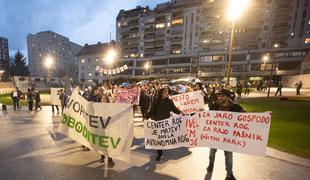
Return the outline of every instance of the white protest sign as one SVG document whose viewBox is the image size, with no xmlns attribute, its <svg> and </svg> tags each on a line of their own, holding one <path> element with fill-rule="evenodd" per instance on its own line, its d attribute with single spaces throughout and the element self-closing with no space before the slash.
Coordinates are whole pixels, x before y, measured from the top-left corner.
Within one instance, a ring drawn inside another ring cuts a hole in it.
<svg viewBox="0 0 310 180">
<path fill-rule="evenodd" d="M 182 111 L 183 113 L 188 114 L 194 113 L 200 111 L 198 110 L 204 109 L 204 100 L 202 95 L 202 91 L 195 91 L 193 92 L 185 93 L 172 96 L 171 97 L 176 107 Z"/>
<path fill-rule="evenodd" d="M 131 104 L 103 103 L 97 103 L 89 102 L 79 95 L 75 89 L 68 102 L 68 104 L 64 112 L 64 115 L 59 127 L 59 132 L 66 135 L 76 141 L 91 149 L 110 157 L 129 162 L 130 160 L 130 150 L 133 137 L 133 112 Z"/>
<path fill-rule="evenodd" d="M 169 149 L 183 146 L 188 147 L 207 147 L 220 149 L 228 151 L 236 152 L 255 155 L 265 155 L 268 141 L 271 118 L 271 112 L 257 113 L 242 113 L 223 111 L 201 111 L 192 116 L 179 116 L 181 123 L 179 128 L 175 128 L 176 124 L 172 119 L 176 119 L 176 117 L 163 120 L 162 125 L 153 125 L 146 121 L 144 122 L 145 138 L 145 145 L 147 149 Z M 155 123 L 161 122 L 160 120 Z"/>
<path fill-rule="evenodd" d="M 51 105 L 61 105 L 61 101 L 59 97 L 59 92 L 61 89 L 65 89 L 63 88 L 51 88 L 51 94 L 50 98 L 51 96 L 50 102 L 51 100 Z"/>
</svg>

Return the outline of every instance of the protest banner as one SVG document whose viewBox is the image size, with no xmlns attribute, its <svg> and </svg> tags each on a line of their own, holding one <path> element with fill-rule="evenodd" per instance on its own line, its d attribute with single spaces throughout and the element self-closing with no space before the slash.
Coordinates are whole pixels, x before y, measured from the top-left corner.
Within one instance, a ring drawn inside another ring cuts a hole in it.
<svg viewBox="0 0 310 180">
<path fill-rule="evenodd" d="M 131 104 L 105 103 L 99 103 L 89 102 L 79 95 L 76 90 L 74 90 L 65 109 L 63 119 L 62 119 L 58 130 L 61 133 L 89 148 L 107 156 L 128 162 L 130 161 L 130 150 L 133 137 L 133 112 Z"/>
<path fill-rule="evenodd" d="M 117 103 L 124 103 L 136 105 L 139 105 L 140 95 L 140 89 L 136 88 L 132 89 L 121 90 L 115 93 L 115 100 L 113 100 Z"/>
<path fill-rule="evenodd" d="M 188 114 L 194 113 L 199 111 L 202 109 L 204 109 L 204 100 L 202 95 L 202 91 L 195 91 L 193 92 L 185 93 L 172 96 L 171 97 L 176 107 L 180 109 L 183 113 Z"/>
<path fill-rule="evenodd" d="M 51 105 L 59 105 L 60 107 L 61 103 L 59 96 L 59 91 L 62 89 L 64 90 L 64 88 L 55 88 L 51 88 L 51 94 L 50 98 L 51 96 L 50 102 L 51 100 Z"/>
<path fill-rule="evenodd" d="M 257 113 L 243 113 L 223 111 L 201 111 L 192 116 L 180 116 L 172 117 L 168 119 L 151 123 L 152 121 L 144 121 L 145 141 L 145 145 L 147 149 L 169 149 L 183 146 L 188 147 L 207 147 L 220 149 L 228 151 L 236 152 L 254 155 L 265 155 L 268 141 L 271 118 L 271 112 Z"/>
</svg>

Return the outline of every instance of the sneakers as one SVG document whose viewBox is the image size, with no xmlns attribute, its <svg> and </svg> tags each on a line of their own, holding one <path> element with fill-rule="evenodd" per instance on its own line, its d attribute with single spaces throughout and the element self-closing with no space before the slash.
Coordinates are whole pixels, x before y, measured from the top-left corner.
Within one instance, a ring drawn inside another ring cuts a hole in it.
<svg viewBox="0 0 310 180">
<path fill-rule="evenodd" d="M 236 179 L 233 174 L 229 175 L 228 173 L 225 179 L 226 180 L 236 180 Z"/>
<path fill-rule="evenodd" d="M 158 155 L 156 158 L 156 161 L 160 161 L 162 159 L 162 155 Z"/>
<path fill-rule="evenodd" d="M 207 171 L 209 172 L 213 172 L 214 165 L 213 164 L 209 164 L 208 168 L 207 166 Z"/>
</svg>

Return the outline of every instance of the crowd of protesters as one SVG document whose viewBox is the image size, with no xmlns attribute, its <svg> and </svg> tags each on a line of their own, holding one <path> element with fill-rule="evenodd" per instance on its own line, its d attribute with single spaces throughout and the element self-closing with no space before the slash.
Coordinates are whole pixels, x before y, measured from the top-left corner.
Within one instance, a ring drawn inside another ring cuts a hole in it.
<svg viewBox="0 0 310 180">
<path fill-rule="evenodd" d="M 39 110 L 38 109 L 42 110 L 41 103 L 40 93 L 39 90 L 32 88 L 33 89 L 28 88 L 28 90 L 26 94 L 26 96 L 17 88 L 13 91 L 12 91 L 10 95 L 11 97 L 12 98 L 14 111 L 16 111 L 21 109 L 20 100 L 25 99 L 27 100 L 28 106 L 28 110 L 29 112 L 33 112 L 33 105 L 35 105 L 35 111 Z"/>
</svg>

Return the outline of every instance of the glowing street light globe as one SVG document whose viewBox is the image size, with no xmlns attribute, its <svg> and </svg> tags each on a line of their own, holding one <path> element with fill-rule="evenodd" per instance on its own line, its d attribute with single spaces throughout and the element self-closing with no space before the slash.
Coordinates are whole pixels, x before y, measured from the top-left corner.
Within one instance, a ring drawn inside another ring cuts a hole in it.
<svg viewBox="0 0 310 180">
<path fill-rule="evenodd" d="M 249 1 L 251 0 L 229 0 L 229 8 L 227 12 L 227 16 L 229 20 L 234 21 L 239 18 L 244 11 L 245 11 L 249 4 Z"/>
<path fill-rule="evenodd" d="M 105 59 L 108 64 L 112 64 L 113 63 L 116 56 L 116 51 L 114 49 L 110 49 L 107 53 L 106 58 Z"/>
<path fill-rule="evenodd" d="M 54 63 L 53 58 L 49 56 L 48 56 L 45 60 L 44 64 L 46 68 L 49 68 L 47 69 L 51 68 Z"/>
<path fill-rule="evenodd" d="M 144 66 L 144 67 L 147 71 L 150 67 L 149 63 L 147 62 Z"/>
</svg>

